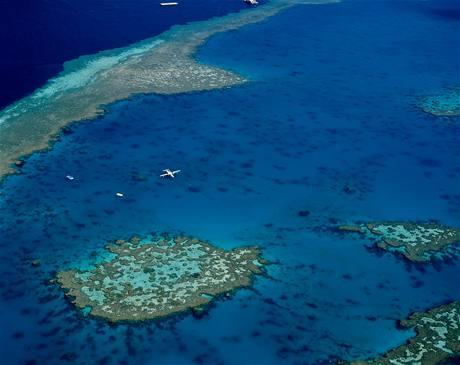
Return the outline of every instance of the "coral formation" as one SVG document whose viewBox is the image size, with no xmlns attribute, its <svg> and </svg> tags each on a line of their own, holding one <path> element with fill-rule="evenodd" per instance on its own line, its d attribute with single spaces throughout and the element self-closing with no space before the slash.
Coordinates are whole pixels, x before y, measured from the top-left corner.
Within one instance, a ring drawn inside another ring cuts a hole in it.
<svg viewBox="0 0 460 365">
<path fill-rule="evenodd" d="M 420 99 L 417 104 L 423 111 L 437 116 L 456 116 L 460 115 L 460 88 L 449 88 L 440 93 L 434 95 L 426 96 Z"/>
<path fill-rule="evenodd" d="M 413 314 L 406 320 L 401 321 L 400 324 L 403 328 L 414 328 L 417 333 L 415 337 L 399 347 L 391 350 L 381 357 L 373 359 L 354 361 L 349 364 L 354 365 L 401 365 L 405 364 L 432 365 L 444 364 L 447 360 L 460 357 L 460 302 L 452 302 L 452 303 L 435 308 L 425 312 L 418 312 Z"/>
<path fill-rule="evenodd" d="M 30 95 L 0 111 L 0 179 L 8 174 L 15 172 L 17 167 L 21 166 L 21 158 L 37 151 L 47 149 L 51 140 L 64 128 L 73 122 L 95 118 L 103 114 L 107 105 L 134 95 L 150 93 L 171 94 L 218 89 L 238 85 L 247 81 L 244 77 L 226 70 L 199 62 L 194 58 L 198 47 L 215 34 L 237 29 L 245 25 L 259 22 L 289 7 L 300 4 L 321 4 L 335 2 L 337 0 L 274 0 L 255 9 L 250 9 L 221 17 L 174 27 L 156 37 L 122 48 L 82 57 L 66 63 L 61 74 Z"/>
<path fill-rule="evenodd" d="M 365 224 L 340 226 L 339 230 L 347 232 L 354 232 L 362 234 L 371 239 L 376 239 L 378 247 L 387 251 L 400 252 L 408 259 L 415 262 L 422 262 L 431 260 L 436 253 L 446 252 L 449 246 L 460 242 L 460 228 L 451 227 L 435 223 L 390 222 L 373 222 Z"/>
<path fill-rule="evenodd" d="M 191 309 L 200 309 L 218 296 L 251 285 L 253 275 L 263 273 L 263 268 L 266 263 L 260 256 L 258 247 L 241 247 L 228 251 L 218 248 L 197 239 L 188 237 L 177 237 L 173 239 L 141 240 L 136 236 L 128 241 L 119 240 L 106 248 L 115 256 L 107 261 L 97 264 L 94 268 L 82 271 L 78 270 L 61 271 L 57 275 L 57 283 L 66 290 L 66 294 L 78 308 L 85 309 L 95 316 L 104 318 L 112 322 L 145 320 L 161 317 Z"/>
</svg>

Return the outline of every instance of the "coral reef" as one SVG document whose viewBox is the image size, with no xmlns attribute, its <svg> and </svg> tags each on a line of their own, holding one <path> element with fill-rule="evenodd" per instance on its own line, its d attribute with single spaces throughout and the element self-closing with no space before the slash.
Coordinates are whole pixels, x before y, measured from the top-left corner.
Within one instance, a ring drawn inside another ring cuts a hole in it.
<svg viewBox="0 0 460 365">
<path fill-rule="evenodd" d="M 403 328 L 414 328 L 417 335 L 406 343 L 395 349 L 391 350 L 381 357 L 373 359 L 354 361 L 348 364 L 355 365 L 402 365 L 406 364 L 431 365 L 445 364 L 447 360 L 460 357 L 460 302 L 453 302 L 449 304 L 440 306 L 425 312 L 418 312 L 413 314 L 406 320 L 401 321 L 400 324 Z"/>
<path fill-rule="evenodd" d="M 267 262 L 260 257 L 260 250 L 256 247 L 241 247 L 228 251 L 218 248 L 197 239 L 188 237 L 177 237 L 173 239 L 142 240 L 135 236 L 127 241 L 119 240 L 106 248 L 115 256 L 109 260 L 98 264 L 88 270 L 70 270 L 57 272 L 57 282 L 65 290 L 67 295 L 76 306 L 95 316 L 104 318 L 111 322 L 147 320 L 165 316 L 191 309 L 199 310 L 219 295 L 226 294 L 243 287 L 250 287 L 253 275 L 263 273 L 263 267 Z"/>
<path fill-rule="evenodd" d="M 0 180 L 5 176 L 16 171 L 22 164 L 21 158 L 39 150 L 45 150 L 60 131 L 71 123 L 95 118 L 103 114 L 107 105 L 134 95 L 150 93 L 171 94 L 218 89 L 241 84 L 247 81 L 244 77 L 220 68 L 198 62 L 195 57 L 196 50 L 214 34 L 237 29 L 245 25 L 259 22 L 289 7 L 300 4 L 322 4 L 336 2 L 336 0 L 274 0 L 262 6 L 217 18 L 176 26 L 156 37 L 122 48 L 82 57 L 64 64 L 64 72 L 30 95 L 0 111 Z"/>
<path fill-rule="evenodd" d="M 460 242 L 460 228 L 451 227 L 435 223 L 390 222 L 374 222 L 365 224 L 338 226 L 339 231 L 360 233 L 371 239 L 377 240 L 377 246 L 382 249 L 389 251 L 402 253 L 408 259 L 415 262 L 422 262 L 431 260 L 435 254 L 444 253 L 451 246 Z"/>
<path fill-rule="evenodd" d="M 460 115 L 460 88 L 449 88 L 438 94 L 424 97 L 419 100 L 417 104 L 423 111 L 437 116 L 456 116 Z"/>
</svg>

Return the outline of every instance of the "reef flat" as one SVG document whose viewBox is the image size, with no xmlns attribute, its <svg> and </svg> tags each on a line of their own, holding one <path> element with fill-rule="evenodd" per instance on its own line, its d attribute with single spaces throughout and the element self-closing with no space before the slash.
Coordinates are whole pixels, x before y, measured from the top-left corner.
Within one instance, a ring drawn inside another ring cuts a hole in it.
<svg viewBox="0 0 460 365">
<path fill-rule="evenodd" d="M 400 326 L 407 329 L 414 328 L 417 335 L 405 344 L 395 349 L 391 350 L 383 356 L 379 358 L 361 361 L 354 361 L 349 364 L 354 365 L 368 365 L 372 364 L 385 365 L 401 365 L 405 364 L 430 365 L 436 365 L 443 364 L 451 358 L 460 357 L 460 302 L 452 302 L 452 303 L 435 308 L 425 312 L 420 312 L 412 314 L 407 320 L 400 321 Z"/>
<path fill-rule="evenodd" d="M 145 241 L 135 237 L 127 241 L 119 240 L 106 248 L 115 256 L 111 259 L 98 264 L 93 268 L 85 271 L 75 270 L 57 272 L 57 283 L 65 290 L 66 294 L 77 307 L 87 311 L 92 315 L 103 318 L 111 322 L 147 320 L 166 316 L 191 309 L 200 309 L 218 296 L 251 285 L 253 275 L 262 273 L 265 263 L 257 247 L 241 247 L 228 251 L 217 248 L 196 238 L 180 237 Z"/>
<path fill-rule="evenodd" d="M 435 95 L 426 96 L 421 98 L 416 104 L 425 112 L 437 116 L 460 116 L 460 88 L 449 88 Z"/>
<path fill-rule="evenodd" d="M 174 27 L 156 37 L 132 45 L 128 47 L 104 52 L 91 56 L 85 56 L 65 64 L 63 72 L 44 86 L 0 112 L 0 179 L 8 174 L 16 171 L 14 164 L 20 164 L 20 159 L 36 151 L 46 149 L 62 128 L 73 122 L 95 118 L 104 112 L 104 106 L 137 94 L 146 93 L 170 94 L 223 88 L 245 83 L 245 78 L 232 72 L 198 62 L 194 56 L 198 47 L 214 34 L 240 28 L 245 25 L 260 22 L 286 8 L 300 4 L 319 4 L 337 2 L 336 0 L 274 0 L 268 4 L 221 17 Z"/>
<path fill-rule="evenodd" d="M 377 246 L 382 249 L 393 252 L 398 252 L 404 255 L 408 259 L 415 262 L 421 262 L 430 261 L 434 255 L 447 251 L 448 247 L 460 242 L 460 228 L 451 227 L 435 223 L 390 222 L 372 222 L 372 223 L 353 225 L 346 225 L 338 227 L 339 231 L 360 233 L 373 240 L 377 240 Z"/>
</svg>

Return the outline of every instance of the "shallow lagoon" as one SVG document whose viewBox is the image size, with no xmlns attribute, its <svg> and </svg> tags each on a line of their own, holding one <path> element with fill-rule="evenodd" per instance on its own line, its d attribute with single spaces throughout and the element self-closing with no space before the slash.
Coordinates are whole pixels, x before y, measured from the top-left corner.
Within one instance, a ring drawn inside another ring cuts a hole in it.
<svg viewBox="0 0 460 365">
<path fill-rule="evenodd" d="M 76 363 L 126 364 L 251 363 L 263 364 L 296 363 L 316 364 L 329 359 L 368 356 L 388 350 L 412 335 L 397 329 L 394 322 L 415 310 L 421 310 L 457 298 L 460 267 L 457 260 L 417 267 L 396 256 L 366 249 L 366 241 L 358 237 L 338 235 L 330 230 L 335 224 L 358 221 L 435 219 L 457 226 L 460 219 L 459 118 L 437 118 L 421 112 L 412 102 L 414 97 L 452 85 L 459 70 L 452 50 L 459 45 L 455 19 L 441 16 L 432 3 L 381 2 L 377 4 L 347 2 L 337 5 L 296 7 L 261 24 L 215 37 L 198 54 L 202 60 L 233 69 L 253 79 L 254 83 L 228 90 L 173 96 L 142 96 L 113 105 L 104 118 L 74 126 L 49 153 L 33 155 L 24 166 L 22 175 L 11 177 L 3 184 L 0 221 L 2 229 L 1 303 L 3 324 L 1 355 L 13 364 L 32 359 L 50 364 L 62 362 L 76 354 Z M 89 264 L 108 240 L 153 232 L 184 232 L 226 248 L 250 244 L 260 244 L 267 259 L 279 262 L 268 269 L 273 279 L 257 278 L 253 291 L 242 290 L 234 298 L 217 303 L 203 319 L 187 316 L 139 325 L 110 326 L 102 321 L 86 318 L 65 301 L 59 288 L 46 283 L 56 270 Z M 176 180 L 159 180 L 158 175 L 164 167 L 179 168 L 183 171 Z M 41 259 L 41 267 L 31 267 L 30 259 Z M 76 180 L 66 181 L 65 174 L 72 174 Z M 122 200 L 114 195 L 118 191 L 125 193 Z"/>
</svg>

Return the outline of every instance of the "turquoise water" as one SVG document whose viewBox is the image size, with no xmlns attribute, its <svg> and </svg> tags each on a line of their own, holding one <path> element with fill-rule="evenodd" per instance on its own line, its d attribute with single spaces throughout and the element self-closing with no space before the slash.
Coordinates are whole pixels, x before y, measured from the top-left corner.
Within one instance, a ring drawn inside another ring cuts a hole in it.
<svg viewBox="0 0 460 365">
<path fill-rule="evenodd" d="M 458 84 L 458 19 L 444 13 L 455 5 L 445 2 L 347 2 L 330 6 L 297 6 L 260 24 L 213 37 L 199 52 L 199 59 L 243 73 L 253 81 L 244 86 L 218 91 L 171 96 L 144 95 L 112 105 L 102 119 L 73 126 L 49 152 L 34 155 L 26 162 L 21 175 L 11 177 L 2 185 L 1 213 L 0 320 L 2 324 L 0 355 L 7 363 L 58 364 L 74 357 L 77 364 L 321 364 L 338 359 L 374 356 L 404 342 L 414 333 L 397 329 L 397 319 L 459 297 L 460 266 L 456 257 L 422 266 L 411 264 L 398 256 L 373 249 L 364 238 L 336 234 L 334 225 L 362 220 L 436 220 L 458 227 L 460 218 L 459 119 L 431 117 L 414 106 L 414 97 Z M 232 298 L 218 301 L 202 319 L 190 315 L 139 324 L 111 326 L 102 321 L 83 316 L 66 301 L 61 291 L 48 281 L 57 270 L 88 265 L 109 240 L 162 232 L 183 233 L 205 239 L 224 249 L 253 243 L 262 247 L 264 257 L 276 263 L 268 267 L 269 278 L 257 278 L 253 290 L 242 290 Z M 157 177 L 165 167 L 183 170 L 176 179 L 164 180 Z M 31 267 L 30 259 L 41 259 L 40 268 Z M 65 179 L 67 173 L 76 177 L 72 182 Z"/>
</svg>

